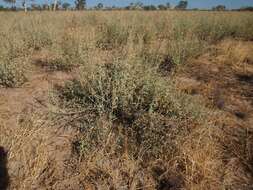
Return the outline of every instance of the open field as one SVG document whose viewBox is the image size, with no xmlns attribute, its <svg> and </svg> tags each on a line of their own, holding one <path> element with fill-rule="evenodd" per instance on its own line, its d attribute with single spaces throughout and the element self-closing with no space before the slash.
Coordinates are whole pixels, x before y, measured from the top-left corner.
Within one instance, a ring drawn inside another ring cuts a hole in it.
<svg viewBox="0 0 253 190">
<path fill-rule="evenodd" d="M 46 12 L 14 13 L 10 12 L 0 13 L 0 189 L 50 189 L 55 190 L 70 189 L 77 190 L 81 189 L 150 190 L 187 189 L 192 190 L 209 189 L 248 190 L 253 189 L 253 14 L 246 12 L 149 11 L 116 11 Z"/>
</svg>

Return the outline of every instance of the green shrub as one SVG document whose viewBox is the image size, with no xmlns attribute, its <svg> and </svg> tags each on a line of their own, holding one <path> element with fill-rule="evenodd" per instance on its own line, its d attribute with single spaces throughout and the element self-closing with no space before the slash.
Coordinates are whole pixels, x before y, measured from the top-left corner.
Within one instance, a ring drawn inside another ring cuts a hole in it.
<svg viewBox="0 0 253 190">
<path fill-rule="evenodd" d="M 75 105 L 84 110 L 90 110 L 98 116 L 108 115 L 108 118 L 115 119 L 127 124 L 131 124 L 142 114 L 155 112 L 163 115 L 167 117 L 183 118 L 192 118 L 197 119 L 201 114 L 200 107 L 197 106 L 197 102 L 192 100 L 190 96 L 181 94 L 174 89 L 173 86 L 154 72 L 153 68 L 144 65 L 140 62 L 129 63 L 125 61 L 117 62 L 105 64 L 90 65 L 83 68 L 78 79 L 66 84 L 66 86 L 58 91 L 58 95 L 65 105 Z"/>
<path fill-rule="evenodd" d="M 106 113 L 117 118 L 122 116 L 132 118 L 136 113 L 137 109 L 139 112 L 148 111 L 152 103 L 155 91 L 155 85 L 149 78 L 150 74 L 147 73 L 140 70 L 140 64 L 129 64 L 122 62 L 117 62 L 115 63 L 111 63 L 86 67 L 81 71 L 79 79 L 67 84 L 65 88 L 61 94 L 63 99 L 68 101 L 73 100 L 75 103 L 80 104 L 85 108 L 94 110 L 100 116 Z"/>
</svg>

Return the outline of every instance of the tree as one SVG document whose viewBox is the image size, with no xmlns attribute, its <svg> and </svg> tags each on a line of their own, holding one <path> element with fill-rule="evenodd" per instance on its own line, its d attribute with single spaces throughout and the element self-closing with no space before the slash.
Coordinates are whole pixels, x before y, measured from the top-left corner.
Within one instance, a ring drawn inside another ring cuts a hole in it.
<svg viewBox="0 0 253 190">
<path fill-rule="evenodd" d="M 31 4 L 32 11 L 33 10 L 42 10 L 42 9 L 41 5 L 35 4 Z"/>
<path fill-rule="evenodd" d="M 184 10 L 186 9 L 188 5 L 188 1 L 180 1 L 176 7 L 175 8 L 175 9 Z"/>
<path fill-rule="evenodd" d="M 129 9 L 134 10 L 138 10 L 143 8 L 143 3 L 139 1 L 135 3 L 130 3 L 129 8 Z"/>
<path fill-rule="evenodd" d="M 65 1 L 62 5 L 62 7 L 65 11 L 66 10 L 71 6 L 70 3 L 66 2 Z"/>
<path fill-rule="evenodd" d="M 104 7 L 102 3 L 98 3 L 96 7 L 95 5 L 95 9 L 103 9 L 103 7 Z"/>
<path fill-rule="evenodd" d="M 38 5 L 37 6 L 34 2 L 31 6 L 31 8 L 30 8 L 27 7 L 27 3 L 29 0 L 23 0 L 22 1 L 22 6 L 24 7 L 24 11 L 27 12 L 28 8 L 30 10 L 32 8 L 33 9 L 37 10 L 40 8 L 38 7 L 42 8 Z M 34 1 L 32 0 L 30 0 L 30 1 Z"/>
<path fill-rule="evenodd" d="M 25 0 L 23 0 L 22 5 L 24 8 L 25 12 L 27 12 L 27 1 Z"/>
<path fill-rule="evenodd" d="M 147 5 L 142 7 L 144 8 L 142 9 L 147 10 L 156 10 L 157 9 L 156 6 L 152 5 Z"/>
<path fill-rule="evenodd" d="M 170 9 L 171 7 L 170 3 L 168 1 L 166 4 L 167 9 Z"/>
<path fill-rule="evenodd" d="M 16 4 L 16 0 L 2 0 L 6 3 L 11 4 L 13 10 L 15 10 L 16 9 L 15 4 Z"/>
<path fill-rule="evenodd" d="M 158 4 L 158 9 L 161 10 L 167 10 L 167 6 L 162 4 L 160 4 L 159 6 Z"/>
<path fill-rule="evenodd" d="M 157 7 L 154 5 L 150 5 L 149 8 L 151 10 L 157 10 Z"/>
<path fill-rule="evenodd" d="M 7 9 L 2 5 L 0 5 L 0 11 L 3 11 Z"/>
<path fill-rule="evenodd" d="M 58 3 L 57 5 L 58 1 L 56 0 L 54 0 L 53 8 L 53 12 L 54 10 L 55 12 L 58 7 Z"/>
<path fill-rule="evenodd" d="M 156 10 L 156 6 L 154 5 L 145 5 L 147 6 L 143 6 L 143 9 L 146 11 L 152 11 Z"/>
<path fill-rule="evenodd" d="M 42 4 L 42 9 L 45 10 L 49 10 L 50 8 L 48 4 Z"/>
<path fill-rule="evenodd" d="M 83 10 L 86 6 L 86 0 L 76 0 L 75 3 L 77 11 L 78 10 Z"/>
<path fill-rule="evenodd" d="M 247 7 L 242 7 L 238 10 L 241 11 L 253 11 L 253 7 L 249 6 Z"/>
<path fill-rule="evenodd" d="M 226 9 L 225 5 L 219 5 L 215 7 L 213 7 L 214 12 L 215 11 L 225 11 Z"/>
</svg>

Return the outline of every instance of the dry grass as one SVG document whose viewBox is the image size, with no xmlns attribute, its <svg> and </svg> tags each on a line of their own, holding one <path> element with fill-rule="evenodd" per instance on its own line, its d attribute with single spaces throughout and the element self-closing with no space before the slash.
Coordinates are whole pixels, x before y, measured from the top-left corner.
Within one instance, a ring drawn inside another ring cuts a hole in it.
<svg viewBox="0 0 253 190">
<path fill-rule="evenodd" d="M 36 107 L 26 114 L 19 116 L 17 129 L 11 129 L 6 126 L 0 126 L 0 145 L 9 150 L 9 167 L 12 189 L 41 189 L 45 183 L 46 188 L 59 189 L 67 188 L 78 189 L 227 189 L 252 189 L 252 147 L 249 142 L 252 137 L 248 121 L 245 127 L 231 128 L 239 123 L 226 112 L 210 106 L 203 94 L 196 96 L 186 93 L 177 88 L 177 73 L 192 60 L 207 52 L 221 64 L 235 69 L 244 67 L 246 73 L 250 72 L 252 60 L 249 47 L 244 45 L 253 37 L 253 18 L 250 13 L 184 12 L 139 12 L 116 11 L 112 12 L 71 12 L 43 13 L 33 12 L 26 15 L 22 13 L 0 13 L 0 21 L 4 27 L 0 27 L 0 85 L 6 87 L 22 86 L 27 75 L 33 73 L 32 66 L 47 68 L 42 71 L 54 73 L 57 69 L 69 73 L 75 77 L 64 84 L 56 85 L 50 91 L 50 100 L 38 102 L 45 107 L 42 113 Z M 207 73 L 206 79 L 218 79 L 201 68 L 201 73 Z M 221 42 L 220 49 L 210 48 Z M 189 67 L 189 72 L 195 73 Z M 223 40 L 228 38 L 233 40 Z"/>
</svg>

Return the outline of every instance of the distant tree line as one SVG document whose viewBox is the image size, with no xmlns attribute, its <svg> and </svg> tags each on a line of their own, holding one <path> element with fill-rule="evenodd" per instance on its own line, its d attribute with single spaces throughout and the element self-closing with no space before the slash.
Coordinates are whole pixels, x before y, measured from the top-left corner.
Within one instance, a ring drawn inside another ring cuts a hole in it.
<svg viewBox="0 0 253 190">
<path fill-rule="evenodd" d="M 238 9 L 231 9 L 231 11 L 253 11 L 253 6 L 249 6 L 247 7 L 242 7 Z M 227 10 L 225 5 L 219 5 L 217 6 L 212 8 L 213 11 L 223 11 Z"/>
<path fill-rule="evenodd" d="M 219 5 L 217 6 L 212 8 L 213 11 L 225 11 L 226 10 L 226 6 L 224 5 Z"/>
<path fill-rule="evenodd" d="M 86 0 L 76 0 L 74 6 L 67 2 L 63 2 L 63 4 L 60 0 L 56 0 L 51 4 L 38 4 L 33 0 L 26 0 L 22 0 L 22 6 L 17 8 L 16 4 L 16 0 L 2 0 L 5 4 L 9 4 L 11 6 L 6 6 L 0 5 L 0 10 L 24 10 L 25 8 L 25 11 L 30 10 L 82 10 L 86 9 L 97 10 L 165 10 L 172 9 L 172 8 L 169 2 L 165 4 L 153 5 L 145 5 L 141 2 L 131 3 L 128 6 L 124 7 L 118 7 L 114 6 L 110 7 L 105 7 L 102 3 L 98 3 L 96 6 L 89 8 L 86 7 Z M 174 8 L 183 10 L 187 8 L 188 2 L 184 0 L 183 1 L 179 1 L 178 5 Z M 30 2 L 30 6 L 29 7 L 27 6 L 28 2 L 29 1 Z"/>
<path fill-rule="evenodd" d="M 31 10 L 66 10 L 70 9 L 75 10 L 84 10 L 86 7 L 86 0 L 75 0 L 75 7 L 73 7 L 70 3 L 66 2 L 63 2 L 63 3 L 59 0 L 54 0 L 54 2 L 50 4 L 39 4 L 35 3 L 35 0 L 27 0 L 22 0 L 22 5 L 21 7 L 17 7 L 16 4 L 16 0 L 2 0 L 5 4 L 9 4 L 11 6 L 6 6 L 0 5 L 0 11 L 3 10 L 7 11 L 20 10 L 26 10 L 24 11 Z M 28 1 L 30 2 L 30 6 L 29 7 L 27 6 L 28 2 Z M 0 1 L 1 3 L 1 0 Z"/>
<path fill-rule="evenodd" d="M 247 7 L 243 7 L 239 9 L 235 9 L 233 10 L 240 11 L 253 11 L 253 6 L 249 6 Z"/>
<path fill-rule="evenodd" d="M 61 0 L 53 0 L 53 3 L 49 4 L 39 4 L 35 2 L 37 0 L 26 0 L 22 0 L 22 6 L 16 7 L 16 0 L 0 0 L 6 4 L 8 4 L 11 6 L 6 6 L 0 5 L 0 11 L 13 11 L 18 10 L 16 11 L 23 10 L 27 11 L 36 10 L 42 11 L 47 10 L 143 10 L 147 11 L 158 10 L 186 10 L 188 6 L 188 2 L 187 0 L 183 0 L 179 1 L 177 5 L 173 7 L 169 2 L 164 4 L 154 5 L 152 4 L 148 5 L 144 5 L 141 1 L 133 3 L 131 3 L 127 6 L 123 7 L 118 7 L 114 6 L 108 7 L 104 6 L 103 3 L 99 3 L 95 6 L 87 8 L 86 1 L 87 0 L 75 0 L 74 5 L 69 3 L 70 2 L 61 2 Z M 226 9 L 225 5 L 217 5 L 210 10 L 215 11 L 225 11 Z M 243 7 L 239 9 L 233 9 L 233 11 L 253 11 L 253 7 L 248 6 L 250 7 Z M 188 9 L 191 10 L 199 10 L 201 9 L 194 8 L 192 9 Z M 29 1 L 29 7 L 28 5 L 28 1 Z"/>
</svg>

